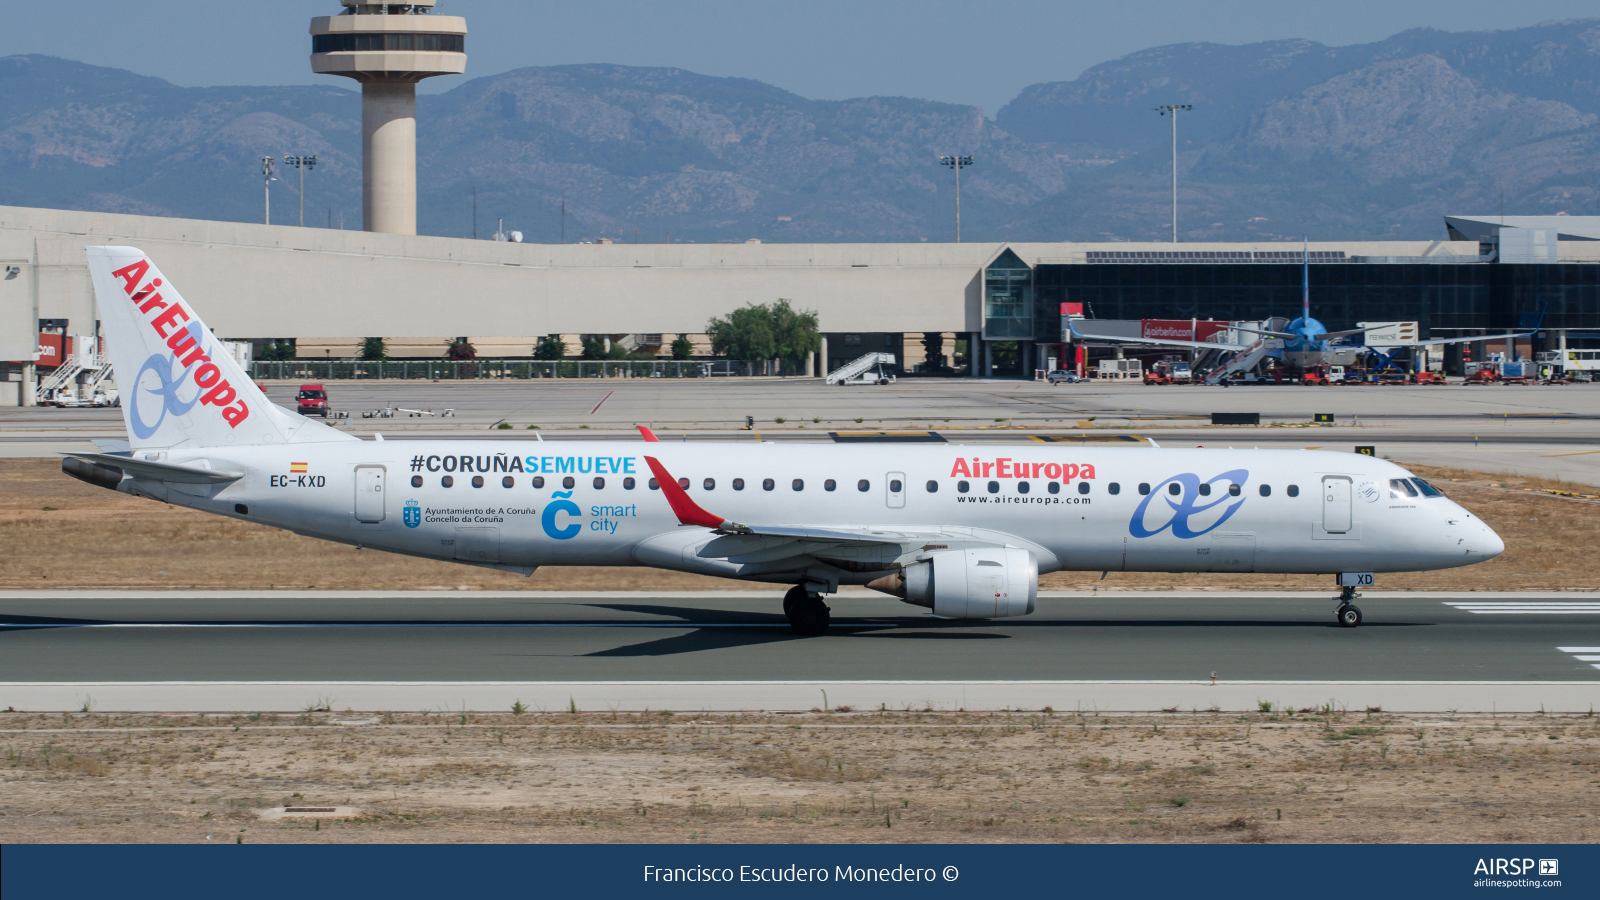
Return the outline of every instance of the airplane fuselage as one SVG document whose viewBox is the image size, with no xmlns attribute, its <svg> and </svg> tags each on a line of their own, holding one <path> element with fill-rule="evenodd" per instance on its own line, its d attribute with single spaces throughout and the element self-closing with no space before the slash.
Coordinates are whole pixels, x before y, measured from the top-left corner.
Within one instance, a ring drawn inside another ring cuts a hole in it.
<svg viewBox="0 0 1600 900">
<path fill-rule="evenodd" d="M 1120 448 L 1086 445 L 853 445 L 464 440 L 405 440 L 165 451 L 163 462 L 245 472 L 244 477 L 227 485 L 186 485 L 127 480 L 122 488 L 186 506 L 334 541 L 416 556 L 520 570 L 549 565 L 645 565 L 785 584 L 797 576 L 780 563 L 738 563 L 696 555 L 715 536 L 709 528 L 681 525 L 662 492 L 652 488 L 647 452 L 684 482 L 693 501 L 728 520 L 927 533 L 930 547 L 970 542 L 1019 547 L 1034 553 L 1040 570 L 1315 573 L 1408 571 L 1466 565 L 1495 556 L 1504 547 L 1491 529 L 1447 497 L 1414 495 L 1390 482 L 1412 478 L 1403 468 L 1381 459 L 1328 451 Z M 858 560 L 832 559 L 841 583 L 867 583 L 894 563 L 865 553 Z"/>
</svg>

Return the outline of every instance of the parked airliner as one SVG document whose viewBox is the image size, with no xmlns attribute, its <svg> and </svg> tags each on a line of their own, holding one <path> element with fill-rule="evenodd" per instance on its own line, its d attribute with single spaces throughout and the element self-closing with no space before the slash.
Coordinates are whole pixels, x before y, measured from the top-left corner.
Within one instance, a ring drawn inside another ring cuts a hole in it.
<svg viewBox="0 0 1600 900">
<path fill-rule="evenodd" d="M 1231 351 L 1234 355 L 1228 363 L 1220 366 L 1206 376 L 1207 383 L 1217 383 L 1231 374 L 1254 366 L 1262 356 L 1274 356 L 1301 372 L 1332 363 L 1339 348 L 1335 343 L 1341 339 L 1365 334 L 1370 328 L 1357 328 L 1331 332 L 1311 314 L 1309 278 L 1309 251 L 1307 243 L 1303 248 L 1302 275 L 1302 303 L 1300 317 L 1290 321 L 1283 332 L 1237 327 L 1232 330 L 1260 336 L 1253 342 L 1202 341 L 1101 335 L 1080 333 L 1071 319 L 1067 319 L 1068 329 L 1076 340 L 1097 340 L 1137 345 L 1169 346 L 1199 351 L 1210 350 Z M 1537 323 L 1534 328 L 1525 332 L 1432 339 L 1413 342 L 1405 346 L 1414 348 L 1457 343 L 1499 341 L 1511 342 L 1538 333 Z"/>
<path fill-rule="evenodd" d="M 1355 590 L 1379 573 L 1464 566 L 1492 558 L 1504 549 L 1494 530 L 1421 479 L 1391 462 L 1356 454 L 1303 450 L 1105 448 L 1067 445 L 785 445 L 766 443 L 661 443 L 643 428 L 645 441 L 363 440 L 269 402 L 147 256 L 135 247 L 88 247 L 89 267 L 121 391 L 128 441 L 66 456 L 64 472 L 95 485 L 340 543 L 525 573 L 547 565 L 645 566 L 791 586 L 783 605 L 795 632 L 812 636 L 827 630 L 831 612 L 822 599 L 845 585 L 867 585 L 951 619 L 1020 616 L 1034 611 L 1040 573 L 1059 571 L 1334 573 L 1341 588 L 1336 620 L 1349 628 L 1361 623 Z"/>
</svg>

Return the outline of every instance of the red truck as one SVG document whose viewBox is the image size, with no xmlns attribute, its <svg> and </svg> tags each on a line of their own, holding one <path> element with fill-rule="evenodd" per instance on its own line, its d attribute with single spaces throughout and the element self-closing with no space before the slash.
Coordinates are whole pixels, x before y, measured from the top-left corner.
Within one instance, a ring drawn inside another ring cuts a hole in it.
<svg viewBox="0 0 1600 900">
<path fill-rule="evenodd" d="M 331 412 L 323 384 L 302 384 L 297 394 L 297 411 L 304 416 L 319 415 L 326 419 Z"/>
</svg>

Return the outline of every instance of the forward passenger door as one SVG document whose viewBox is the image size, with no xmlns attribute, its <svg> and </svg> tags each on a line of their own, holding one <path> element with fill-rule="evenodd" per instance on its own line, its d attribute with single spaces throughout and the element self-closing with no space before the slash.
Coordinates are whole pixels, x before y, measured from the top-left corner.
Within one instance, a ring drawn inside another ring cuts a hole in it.
<svg viewBox="0 0 1600 900">
<path fill-rule="evenodd" d="M 1323 530 L 1328 533 L 1339 534 L 1349 533 L 1352 526 L 1352 479 L 1347 476 L 1325 476 L 1322 480 L 1322 508 Z"/>
</svg>

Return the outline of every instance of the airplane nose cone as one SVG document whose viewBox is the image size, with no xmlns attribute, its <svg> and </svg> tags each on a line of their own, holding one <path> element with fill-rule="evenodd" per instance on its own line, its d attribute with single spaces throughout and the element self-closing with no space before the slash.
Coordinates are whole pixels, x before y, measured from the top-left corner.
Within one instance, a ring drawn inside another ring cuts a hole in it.
<svg viewBox="0 0 1600 900">
<path fill-rule="evenodd" d="M 1486 525 L 1482 525 L 1483 535 L 1479 540 L 1482 549 L 1480 551 L 1485 559 L 1491 559 L 1500 555 L 1504 551 L 1505 547 L 1503 540 L 1493 529 Z"/>
</svg>

